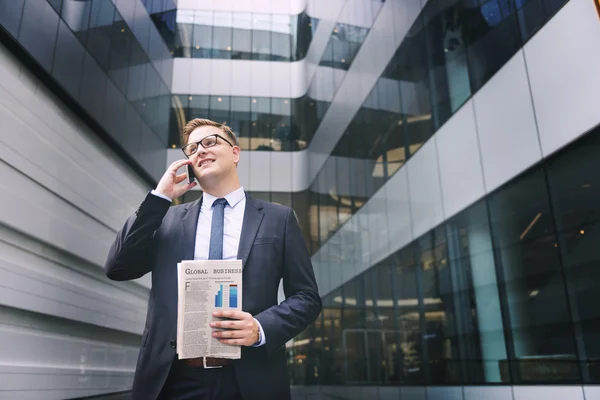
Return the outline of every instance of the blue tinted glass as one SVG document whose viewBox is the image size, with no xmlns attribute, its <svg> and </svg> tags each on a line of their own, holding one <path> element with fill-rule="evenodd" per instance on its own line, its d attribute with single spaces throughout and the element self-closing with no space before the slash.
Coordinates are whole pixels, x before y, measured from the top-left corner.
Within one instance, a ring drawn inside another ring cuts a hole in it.
<svg viewBox="0 0 600 400">
<path fill-rule="evenodd" d="M 232 13 L 220 12 L 215 12 L 213 20 L 213 29 L 212 58 L 230 59 L 232 50 L 232 33 L 233 17 Z"/>
<path fill-rule="evenodd" d="M 63 0 L 47 0 L 52 6 L 56 11 L 58 13 L 60 13 Z"/>
<path fill-rule="evenodd" d="M 0 23 L 9 33 L 15 37 L 17 37 L 22 16 L 25 0 L 0 0 Z"/>
<path fill-rule="evenodd" d="M 253 14 L 252 51 L 254 60 L 271 60 L 271 15 L 267 14 Z"/>
<path fill-rule="evenodd" d="M 25 5 L 18 39 L 20 43 L 36 60 L 42 67 L 49 71 L 51 69 L 58 26 L 59 17 L 49 3 L 45 1 L 28 0 Z"/>
<path fill-rule="evenodd" d="M 54 60 L 54 64 L 52 70 L 52 74 L 71 95 L 75 99 L 78 97 L 83 69 L 83 64 L 85 51 L 83 47 L 64 23 L 60 21 L 59 29 L 56 47 L 56 52 Z"/>
<path fill-rule="evenodd" d="M 91 12 L 86 46 L 89 52 L 92 53 L 104 70 L 108 70 L 110 59 L 111 34 L 113 21 L 115 12 L 115 8 L 110 0 L 94 0 Z"/>
<path fill-rule="evenodd" d="M 97 121 L 101 121 L 102 119 L 104 107 L 104 99 L 107 79 L 105 73 L 101 69 L 91 55 L 85 54 L 82 81 L 85 83 L 81 85 L 79 96 L 79 102 Z"/>
<path fill-rule="evenodd" d="M 61 12 L 61 17 L 73 32 L 79 37 L 84 35 L 89 25 L 90 14 L 92 6 L 92 0 L 64 0 Z"/>
</svg>

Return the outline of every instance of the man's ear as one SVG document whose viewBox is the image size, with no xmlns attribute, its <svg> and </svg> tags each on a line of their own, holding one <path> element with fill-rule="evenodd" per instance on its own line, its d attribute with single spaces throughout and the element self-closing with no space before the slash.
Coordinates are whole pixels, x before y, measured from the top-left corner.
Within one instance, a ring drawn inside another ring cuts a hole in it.
<svg viewBox="0 0 600 400">
<path fill-rule="evenodd" d="M 236 165 L 236 167 L 239 162 L 241 150 L 240 147 L 236 146 L 234 146 L 233 149 L 233 159 Z"/>
</svg>

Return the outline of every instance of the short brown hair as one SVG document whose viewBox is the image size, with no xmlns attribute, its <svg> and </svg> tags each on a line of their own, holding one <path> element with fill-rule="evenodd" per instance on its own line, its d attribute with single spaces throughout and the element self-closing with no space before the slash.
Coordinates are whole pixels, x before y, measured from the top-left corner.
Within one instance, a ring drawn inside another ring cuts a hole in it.
<svg viewBox="0 0 600 400">
<path fill-rule="evenodd" d="M 181 141 L 182 145 L 186 145 L 190 135 L 197 128 L 204 126 L 212 126 L 218 128 L 231 140 L 233 145 L 239 146 L 237 137 L 231 129 L 231 128 L 224 124 L 219 123 L 208 119 L 196 118 L 187 123 L 183 130 L 181 137 Z"/>
</svg>

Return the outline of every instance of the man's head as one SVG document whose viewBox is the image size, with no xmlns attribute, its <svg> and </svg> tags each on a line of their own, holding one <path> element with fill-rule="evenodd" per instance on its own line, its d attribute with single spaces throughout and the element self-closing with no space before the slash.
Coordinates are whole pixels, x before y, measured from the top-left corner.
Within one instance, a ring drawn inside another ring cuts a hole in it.
<svg viewBox="0 0 600 400">
<path fill-rule="evenodd" d="M 235 190 L 239 185 L 236 167 L 239 161 L 240 150 L 236 136 L 228 126 L 206 119 L 197 118 L 187 123 L 182 134 L 183 151 L 191 161 L 197 178 L 201 187 L 210 193 L 220 196 L 230 193 L 226 190 Z"/>
</svg>

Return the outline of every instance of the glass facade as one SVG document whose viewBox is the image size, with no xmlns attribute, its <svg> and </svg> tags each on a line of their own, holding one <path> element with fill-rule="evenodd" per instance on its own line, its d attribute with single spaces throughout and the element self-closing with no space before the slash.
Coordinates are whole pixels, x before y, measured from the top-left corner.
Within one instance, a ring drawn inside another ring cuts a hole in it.
<svg viewBox="0 0 600 400">
<path fill-rule="evenodd" d="M 164 171 L 164 158 L 150 156 L 167 147 L 170 103 L 170 75 L 172 67 L 161 61 L 172 58 L 167 48 L 150 21 L 146 9 L 134 2 L 128 4 L 131 20 L 135 19 L 135 24 L 128 23 L 111 0 L 51 0 L 45 1 L 25 0 L 21 1 L 0 1 L 0 23 L 29 54 L 45 72 L 49 74 L 75 103 L 104 130 L 113 141 L 124 150 L 154 179 L 158 179 Z"/>
<path fill-rule="evenodd" d="M 176 9 L 165 11 L 152 14 L 153 20 L 174 57 L 278 61 L 296 61 L 304 58 L 312 39 L 312 33 L 318 21 L 303 13 L 296 15 L 209 11 Z"/>
<path fill-rule="evenodd" d="M 348 70 L 357 53 L 369 32 L 368 28 L 359 27 L 346 24 L 337 24 L 333 30 L 322 58 L 319 65 L 323 66 L 327 66 L 339 69 Z"/>
<path fill-rule="evenodd" d="M 294 151 L 306 149 L 315 133 L 319 121 L 316 101 L 307 96 L 296 98 L 277 98 L 207 95 L 174 95 L 172 99 L 169 132 L 169 148 L 181 148 L 180 135 L 187 121 L 201 116 L 230 125 L 239 139 L 242 150 L 285 151 Z"/>
<path fill-rule="evenodd" d="M 370 93 L 354 117 L 333 151 L 331 155 L 344 159 L 351 159 L 361 180 L 352 184 L 359 187 L 335 198 L 319 196 L 323 204 L 319 212 L 328 223 L 320 239 L 321 243 L 336 232 L 347 218 L 339 218 L 340 208 L 354 213 L 358 207 L 344 207 L 343 202 L 354 204 L 372 196 L 395 172 L 399 170 L 466 101 L 481 88 L 566 1 L 556 1 L 546 4 L 535 0 L 516 2 L 511 0 L 482 2 L 467 6 L 464 2 L 432 0 L 426 4 Z M 316 179 L 337 193 L 339 168 L 323 168 Z M 327 109 L 328 102 L 320 106 Z M 314 253 L 320 246 L 313 246 Z"/>
<path fill-rule="evenodd" d="M 600 126 L 583 138 L 530 169 L 471 206 L 326 295 L 321 318 L 287 347 L 294 384 L 341 385 L 345 384 L 412 385 L 598 383 L 598 338 L 600 334 L 600 314 L 594 305 L 600 253 L 596 245 L 600 237 L 600 188 L 597 183 L 600 179 L 600 130 Z"/>
</svg>

